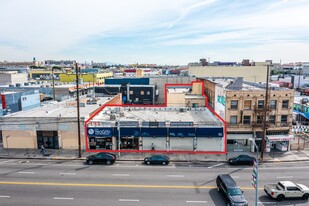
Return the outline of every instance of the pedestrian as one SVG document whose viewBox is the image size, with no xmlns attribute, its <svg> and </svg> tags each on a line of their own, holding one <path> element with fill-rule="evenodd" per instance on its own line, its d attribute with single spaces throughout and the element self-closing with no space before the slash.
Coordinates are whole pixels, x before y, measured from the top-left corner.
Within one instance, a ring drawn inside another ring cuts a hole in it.
<svg viewBox="0 0 309 206">
<path fill-rule="evenodd" d="M 41 153 L 44 157 L 45 153 L 45 148 L 43 144 L 41 146 Z"/>
<path fill-rule="evenodd" d="M 152 142 L 151 150 L 154 151 L 155 150 L 154 145 Z"/>
</svg>

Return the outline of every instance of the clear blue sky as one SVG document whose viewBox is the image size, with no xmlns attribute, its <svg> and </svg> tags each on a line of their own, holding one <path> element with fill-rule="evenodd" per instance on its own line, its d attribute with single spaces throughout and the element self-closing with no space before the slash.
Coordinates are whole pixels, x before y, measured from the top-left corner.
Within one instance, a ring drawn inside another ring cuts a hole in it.
<svg viewBox="0 0 309 206">
<path fill-rule="evenodd" d="M 210 62 L 216 60 L 227 61 L 240 61 L 244 59 L 259 61 L 271 59 L 277 62 L 309 61 L 309 0 L 165 0 L 0 0 L 0 61 L 31 61 L 34 56 L 37 60 L 56 59 L 54 60 L 66 59 L 77 60 L 81 62 L 87 61 L 120 63 L 124 64 L 133 63 L 182 64 L 197 61 L 201 58 L 210 58 Z"/>
</svg>

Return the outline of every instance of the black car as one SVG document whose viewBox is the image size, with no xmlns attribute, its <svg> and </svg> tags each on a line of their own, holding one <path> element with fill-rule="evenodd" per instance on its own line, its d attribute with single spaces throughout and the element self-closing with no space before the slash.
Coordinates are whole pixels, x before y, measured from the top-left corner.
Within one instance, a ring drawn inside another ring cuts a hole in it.
<svg viewBox="0 0 309 206">
<path fill-rule="evenodd" d="M 88 156 L 86 160 L 87 164 L 91 165 L 96 163 L 99 164 L 105 164 L 109 165 L 113 164 L 116 160 L 116 155 L 115 155 L 111 153 L 107 153 L 101 152 L 103 153 L 96 153 L 98 154 Z"/>
<path fill-rule="evenodd" d="M 153 155 L 149 157 L 147 157 L 144 159 L 144 163 L 148 165 L 153 164 L 161 164 L 165 165 L 169 164 L 169 158 L 167 156 L 161 155 Z"/>
<path fill-rule="evenodd" d="M 255 158 L 248 155 L 240 155 L 235 157 L 229 158 L 228 163 L 228 164 L 233 165 L 253 165 L 254 161 L 256 161 L 256 159 Z"/>
<path fill-rule="evenodd" d="M 237 185 L 233 178 L 228 174 L 221 174 L 217 176 L 216 180 L 217 188 L 218 192 L 222 194 L 226 202 L 226 205 L 229 206 L 248 206 L 248 203 L 243 194 L 243 193 Z"/>
</svg>

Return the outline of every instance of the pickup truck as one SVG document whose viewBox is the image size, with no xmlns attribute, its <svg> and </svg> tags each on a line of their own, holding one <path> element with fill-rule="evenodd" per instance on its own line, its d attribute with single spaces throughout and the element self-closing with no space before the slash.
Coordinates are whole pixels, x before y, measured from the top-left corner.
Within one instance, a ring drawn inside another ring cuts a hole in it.
<svg viewBox="0 0 309 206">
<path fill-rule="evenodd" d="M 276 184 L 268 184 L 264 185 L 264 190 L 269 197 L 270 195 L 270 197 L 278 200 L 279 201 L 283 200 L 285 198 L 301 198 L 305 200 L 308 200 L 309 196 L 309 189 L 307 186 L 289 181 L 280 181 Z"/>
</svg>

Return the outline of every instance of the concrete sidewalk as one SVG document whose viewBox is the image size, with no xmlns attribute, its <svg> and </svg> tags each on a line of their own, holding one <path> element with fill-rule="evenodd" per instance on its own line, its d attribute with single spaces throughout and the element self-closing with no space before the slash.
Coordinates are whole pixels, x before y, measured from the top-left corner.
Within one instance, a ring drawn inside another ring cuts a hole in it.
<svg viewBox="0 0 309 206">
<path fill-rule="evenodd" d="M 41 154 L 39 149 L 8 149 L 0 148 L 0 158 L 30 159 L 39 159 L 62 160 L 87 159 L 85 158 L 93 153 L 83 152 L 81 158 L 78 158 L 78 150 L 61 150 L 63 149 L 56 150 L 50 149 L 46 149 L 45 156 Z M 236 156 L 240 154 L 245 154 L 256 157 L 256 153 L 246 152 L 229 152 L 228 155 L 201 154 L 176 154 L 170 153 L 166 155 L 170 157 L 170 161 L 181 162 L 225 162 L 228 158 Z M 264 153 L 264 158 L 263 162 L 272 162 L 305 161 L 309 161 L 309 150 L 295 150 L 297 151 L 280 152 Z M 149 153 L 120 153 L 116 152 L 117 160 L 124 161 L 141 161 L 147 156 L 152 155 Z"/>
</svg>

